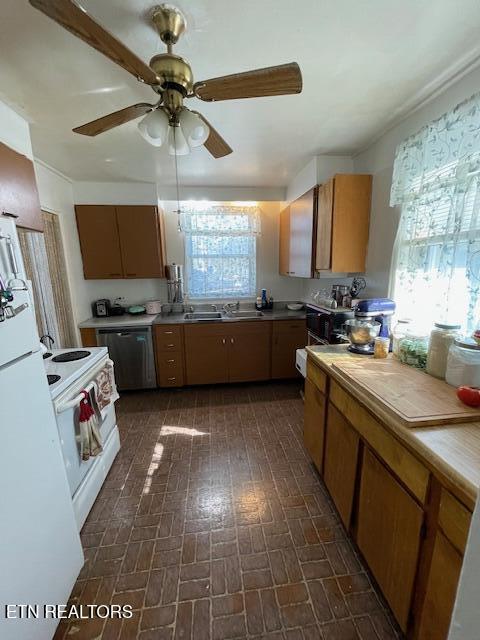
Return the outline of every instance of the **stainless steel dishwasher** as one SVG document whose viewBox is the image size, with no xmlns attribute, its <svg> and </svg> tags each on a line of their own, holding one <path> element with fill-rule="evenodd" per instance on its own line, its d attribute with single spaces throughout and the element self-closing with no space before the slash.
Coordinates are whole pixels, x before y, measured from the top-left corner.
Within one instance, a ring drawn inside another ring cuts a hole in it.
<svg viewBox="0 0 480 640">
<path fill-rule="evenodd" d="M 108 348 L 109 354 L 115 365 L 115 378 L 118 389 L 123 390 L 144 389 L 156 387 L 156 376 L 151 327 L 115 327 L 115 328 L 96 329 L 97 344 Z"/>
</svg>

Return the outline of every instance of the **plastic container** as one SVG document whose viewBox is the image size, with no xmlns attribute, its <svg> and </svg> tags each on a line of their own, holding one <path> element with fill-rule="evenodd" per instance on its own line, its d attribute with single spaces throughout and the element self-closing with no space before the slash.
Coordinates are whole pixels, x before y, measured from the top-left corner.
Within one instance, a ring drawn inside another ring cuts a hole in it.
<svg viewBox="0 0 480 640">
<path fill-rule="evenodd" d="M 145 305 L 146 313 L 150 315 L 157 315 L 161 313 L 162 311 L 162 302 L 159 300 L 152 300 L 145 302 Z"/>
<path fill-rule="evenodd" d="M 431 332 L 428 350 L 426 368 L 427 373 L 439 379 L 445 379 L 447 364 L 447 359 L 450 347 L 456 338 L 460 337 L 460 325 L 452 324 L 435 323 Z"/>
<path fill-rule="evenodd" d="M 398 340 L 398 359 L 403 363 L 419 369 L 425 369 L 428 349 L 428 336 L 416 331 L 415 328 L 410 325 L 407 330 L 405 335 Z"/>
<path fill-rule="evenodd" d="M 399 345 L 400 340 L 407 335 L 411 323 L 411 319 L 399 319 L 392 331 L 392 351 L 394 355 L 398 357 Z"/>
<path fill-rule="evenodd" d="M 376 337 L 374 343 L 374 359 L 384 359 L 388 357 L 390 345 L 390 337 Z"/>
<path fill-rule="evenodd" d="M 457 387 L 465 385 L 475 387 L 480 387 L 480 346 L 472 338 L 457 338 L 451 346 L 448 353 L 445 379 L 448 384 Z"/>
</svg>

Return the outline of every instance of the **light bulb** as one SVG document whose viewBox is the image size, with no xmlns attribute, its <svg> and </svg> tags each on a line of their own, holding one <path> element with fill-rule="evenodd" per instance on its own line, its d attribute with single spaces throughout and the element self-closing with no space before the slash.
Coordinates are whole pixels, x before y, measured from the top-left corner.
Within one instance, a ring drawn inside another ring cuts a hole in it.
<svg viewBox="0 0 480 640">
<path fill-rule="evenodd" d="M 186 108 L 183 108 L 180 114 L 179 121 L 185 137 L 190 147 L 196 147 L 204 144 L 208 137 L 210 132 L 209 128 L 199 115 Z"/>
<path fill-rule="evenodd" d="M 160 147 L 166 141 L 169 124 L 169 119 L 165 112 L 161 109 L 155 109 L 149 113 L 142 119 L 138 125 L 139 132 L 145 140 L 154 146 Z"/>
<path fill-rule="evenodd" d="M 180 126 L 175 127 L 171 126 L 169 128 L 167 141 L 168 143 L 168 151 L 170 155 L 186 155 L 190 153 L 190 149 L 188 144 L 182 131 Z"/>
</svg>

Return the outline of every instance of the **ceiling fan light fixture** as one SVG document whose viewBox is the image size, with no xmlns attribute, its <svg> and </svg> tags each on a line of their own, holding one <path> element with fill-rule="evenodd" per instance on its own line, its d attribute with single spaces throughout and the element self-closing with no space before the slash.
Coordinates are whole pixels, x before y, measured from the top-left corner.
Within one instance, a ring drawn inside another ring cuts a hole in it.
<svg viewBox="0 0 480 640">
<path fill-rule="evenodd" d="M 161 109 L 154 109 L 143 118 L 138 125 L 139 132 L 145 140 L 154 146 L 160 147 L 164 143 L 168 136 L 169 123 L 169 119 L 166 113 Z"/>
<path fill-rule="evenodd" d="M 179 117 L 179 122 L 183 133 L 190 147 L 194 148 L 203 145 L 209 137 L 210 130 L 207 124 L 195 113 L 186 108 L 183 108 Z"/>
<path fill-rule="evenodd" d="M 180 126 L 170 125 L 167 138 L 168 149 L 168 153 L 173 156 L 175 155 L 179 156 L 188 155 L 190 152 L 190 148 L 188 143 L 184 135 Z"/>
</svg>

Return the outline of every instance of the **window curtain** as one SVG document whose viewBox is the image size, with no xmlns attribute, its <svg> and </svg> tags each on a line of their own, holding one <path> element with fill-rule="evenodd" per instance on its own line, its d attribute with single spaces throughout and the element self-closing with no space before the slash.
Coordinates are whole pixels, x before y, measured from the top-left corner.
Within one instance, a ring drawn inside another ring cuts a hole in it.
<svg viewBox="0 0 480 640">
<path fill-rule="evenodd" d="M 44 233 L 39 233 L 18 228 L 21 249 L 28 279 L 32 281 L 32 285 L 38 331 L 40 336 L 47 334 L 51 335 L 55 341 L 55 348 L 63 348 L 76 346 L 76 336 L 69 290 L 68 286 L 65 260 L 58 216 L 52 213 L 42 212 L 44 224 Z"/>
<path fill-rule="evenodd" d="M 402 207 L 392 270 L 392 294 L 397 303 L 399 316 L 410 317 L 425 328 L 437 321 L 460 323 L 465 331 L 474 330 L 480 317 L 480 95 L 476 94 L 399 145 L 395 158 L 390 205 Z"/>
<path fill-rule="evenodd" d="M 208 298 L 251 297 L 256 294 L 256 236 L 261 232 L 260 219 L 260 210 L 256 207 L 234 207 L 210 205 L 204 206 L 200 203 L 192 207 L 182 206 L 180 217 L 180 229 L 185 232 L 186 279 L 188 293 L 191 298 Z"/>
</svg>

